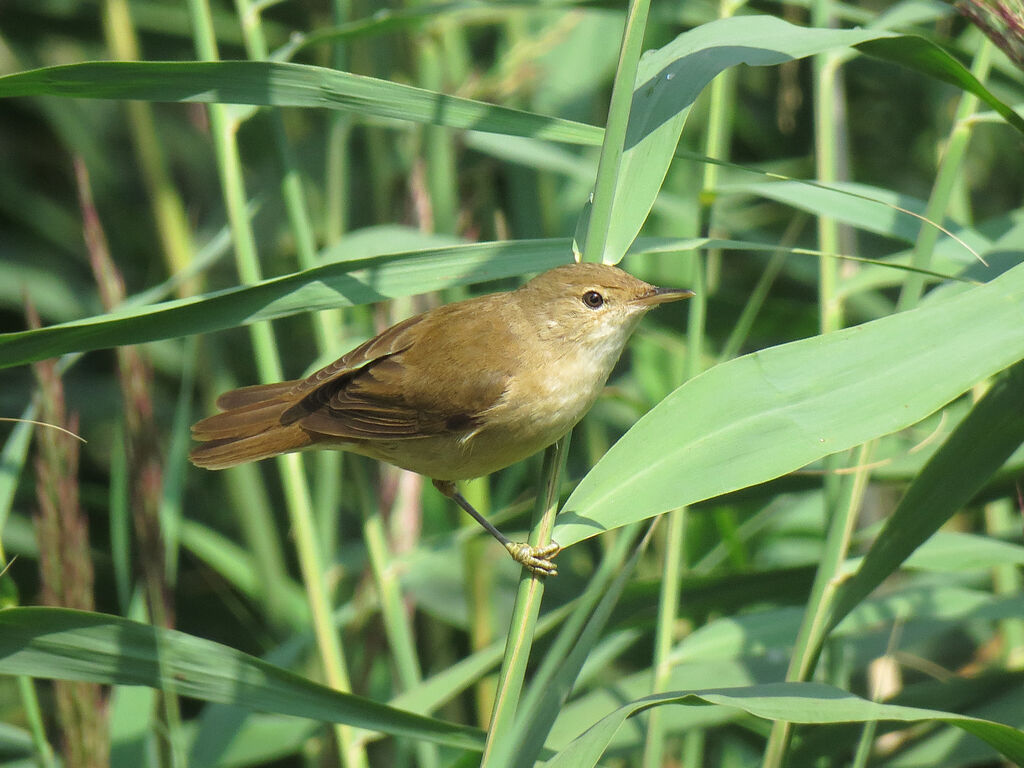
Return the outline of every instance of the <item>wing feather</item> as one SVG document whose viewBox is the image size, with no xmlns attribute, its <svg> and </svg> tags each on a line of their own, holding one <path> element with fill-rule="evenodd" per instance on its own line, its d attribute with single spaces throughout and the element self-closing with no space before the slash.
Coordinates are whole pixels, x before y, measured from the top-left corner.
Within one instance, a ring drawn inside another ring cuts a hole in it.
<svg viewBox="0 0 1024 768">
<path fill-rule="evenodd" d="M 510 374 L 506 364 L 466 376 L 466 363 L 453 353 L 451 342 L 445 335 L 449 327 L 466 328 L 476 317 L 487 323 L 488 313 L 474 312 L 455 317 L 466 310 L 455 303 L 400 323 L 360 346 L 331 365 L 311 375 L 294 389 L 295 403 L 282 415 L 282 424 L 295 423 L 310 432 L 348 440 L 411 439 L 430 435 L 468 433 L 477 429 L 484 414 L 498 403 L 506 390 Z"/>
</svg>

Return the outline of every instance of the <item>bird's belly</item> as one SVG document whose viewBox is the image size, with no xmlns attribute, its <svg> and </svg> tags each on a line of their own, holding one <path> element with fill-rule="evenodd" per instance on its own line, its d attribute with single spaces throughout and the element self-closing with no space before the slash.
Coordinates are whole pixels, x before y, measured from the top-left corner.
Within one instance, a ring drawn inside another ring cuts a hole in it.
<svg viewBox="0 0 1024 768">
<path fill-rule="evenodd" d="M 450 435 L 396 440 L 374 440 L 356 444 L 350 443 L 340 444 L 336 447 L 374 458 L 437 480 L 461 480 L 484 476 L 510 465 L 535 453 L 558 438 L 559 434 L 546 442 L 525 443 L 484 429 L 462 441 Z"/>
<path fill-rule="evenodd" d="M 542 450 L 564 436 L 578 423 L 593 404 L 602 386 L 581 386 L 579 380 L 561 386 L 552 382 L 548 387 L 532 389 L 530 398 L 517 398 L 513 391 L 499 407 L 487 415 L 486 426 L 468 437 L 463 444 L 463 462 L 459 476 L 444 479 L 462 479 L 486 475 L 524 459 Z"/>
<path fill-rule="evenodd" d="M 517 377 L 499 403 L 480 416 L 480 424 L 474 431 L 395 440 L 372 440 L 341 444 L 337 447 L 372 457 L 438 480 L 462 480 L 488 475 L 539 452 L 563 436 L 579 422 L 595 401 L 603 386 L 611 366 L 584 356 L 578 360 L 564 360 L 562 365 L 547 367 Z"/>
<path fill-rule="evenodd" d="M 375 440 L 339 443 L 337 447 L 374 458 L 438 480 L 462 480 L 488 475 L 535 454 L 565 435 L 582 417 L 593 402 L 596 393 L 570 388 L 545 392 L 543 397 L 519 403 L 507 401 L 485 417 L 483 426 L 467 434 L 449 434 L 397 440 Z"/>
</svg>

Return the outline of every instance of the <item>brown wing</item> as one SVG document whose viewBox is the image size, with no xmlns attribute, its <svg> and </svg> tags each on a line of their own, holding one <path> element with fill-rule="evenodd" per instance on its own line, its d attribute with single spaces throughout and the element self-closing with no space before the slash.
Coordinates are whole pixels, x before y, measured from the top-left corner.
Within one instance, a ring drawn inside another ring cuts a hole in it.
<svg viewBox="0 0 1024 768">
<path fill-rule="evenodd" d="M 479 306 L 480 299 L 443 307 L 399 323 L 303 381 L 291 394 L 301 399 L 283 413 L 281 424 L 295 423 L 310 432 L 348 439 L 406 439 L 452 432 L 470 432 L 478 426 L 480 417 L 500 400 L 508 382 L 509 368 L 504 364 L 480 370 L 478 345 L 463 343 L 490 322 L 490 315 Z M 462 343 L 455 343 L 449 333 L 456 326 Z M 496 342 L 507 343 L 502 329 Z"/>
<path fill-rule="evenodd" d="M 249 406 L 286 395 L 292 391 L 302 381 L 296 380 L 277 383 L 247 386 L 226 392 L 219 396 L 216 401 L 217 407 L 222 410 L 229 410 Z"/>
</svg>

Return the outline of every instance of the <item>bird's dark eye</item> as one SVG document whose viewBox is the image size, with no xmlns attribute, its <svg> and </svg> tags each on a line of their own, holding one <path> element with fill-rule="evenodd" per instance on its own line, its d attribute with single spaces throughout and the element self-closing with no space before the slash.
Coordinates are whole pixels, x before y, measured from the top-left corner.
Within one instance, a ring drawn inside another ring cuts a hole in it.
<svg viewBox="0 0 1024 768">
<path fill-rule="evenodd" d="M 587 306 L 594 309 L 601 307 L 604 303 L 604 299 L 602 295 L 596 291 L 591 290 L 583 294 L 582 299 L 583 303 Z"/>
</svg>

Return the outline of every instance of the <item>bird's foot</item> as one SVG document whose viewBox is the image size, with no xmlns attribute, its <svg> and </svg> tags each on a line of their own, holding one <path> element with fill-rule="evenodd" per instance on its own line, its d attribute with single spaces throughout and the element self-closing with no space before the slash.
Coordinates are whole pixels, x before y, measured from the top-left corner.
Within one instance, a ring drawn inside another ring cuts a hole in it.
<svg viewBox="0 0 1024 768">
<path fill-rule="evenodd" d="M 541 547 L 534 547 L 524 542 L 508 542 L 505 546 L 513 559 L 527 568 L 535 574 L 542 576 L 552 576 L 557 575 L 557 568 L 552 560 L 561 550 L 560 544 L 553 542 Z"/>
</svg>

